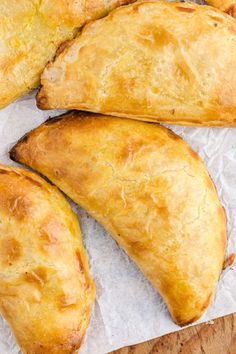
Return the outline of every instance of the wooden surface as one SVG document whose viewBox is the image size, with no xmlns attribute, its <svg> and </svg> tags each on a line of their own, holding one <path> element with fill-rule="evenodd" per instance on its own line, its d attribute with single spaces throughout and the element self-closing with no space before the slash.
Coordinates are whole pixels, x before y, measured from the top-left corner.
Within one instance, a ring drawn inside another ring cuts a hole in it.
<svg viewBox="0 0 236 354">
<path fill-rule="evenodd" d="M 209 323 L 188 328 L 178 332 L 155 339 L 145 343 L 128 347 L 115 351 L 109 354 L 185 354 L 236 354 L 236 314 L 228 316 L 213 321 Z"/>
</svg>

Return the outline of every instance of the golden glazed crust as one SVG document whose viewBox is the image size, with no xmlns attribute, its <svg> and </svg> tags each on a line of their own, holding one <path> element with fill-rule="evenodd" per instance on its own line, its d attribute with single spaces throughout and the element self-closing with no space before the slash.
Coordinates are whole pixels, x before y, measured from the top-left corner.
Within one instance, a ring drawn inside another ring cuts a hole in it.
<svg viewBox="0 0 236 354">
<path fill-rule="evenodd" d="M 100 222 L 136 263 L 165 300 L 175 322 L 182 325 L 197 320 L 209 304 L 222 269 L 226 245 L 226 220 L 224 211 L 220 203 L 214 186 L 203 163 L 195 152 L 180 138 L 167 129 L 156 124 L 145 123 L 132 120 L 107 117 L 93 114 L 80 114 L 72 113 L 50 120 L 24 137 L 11 151 L 11 158 L 29 166 L 45 175 Z"/>
<path fill-rule="evenodd" d="M 1 313 L 9 323 L 24 354 L 72 354 L 79 348 L 89 322 L 91 310 L 95 295 L 95 287 L 89 275 L 87 257 L 83 245 L 78 222 L 68 203 L 58 190 L 33 173 L 25 170 L 0 165 L 0 288 L 0 309 Z"/>
<path fill-rule="evenodd" d="M 10 0 L 0 0 L 0 7 L 0 109 L 31 89 L 37 86 L 39 82 L 39 77 L 48 61 L 52 59 L 58 46 L 64 41 L 73 38 L 76 28 L 80 27 L 90 20 L 104 16 L 109 11 L 120 4 L 131 2 L 128 0 L 85 0 Z"/>
<path fill-rule="evenodd" d="M 78 109 L 137 119 L 187 125 L 206 126 L 234 126 L 236 122 L 236 58 L 236 23 L 232 18 L 213 8 L 189 3 L 150 2 L 140 2 L 115 10 L 105 18 L 87 25 L 82 32 L 45 70 L 41 78 L 42 87 L 37 98 L 37 105 L 43 109 L 61 108 Z"/>
<path fill-rule="evenodd" d="M 220 9 L 221 10 L 228 13 L 230 15 L 234 17 L 236 17 L 236 0 L 208 0 L 207 2 L 208 4 Z"/>
</svg>

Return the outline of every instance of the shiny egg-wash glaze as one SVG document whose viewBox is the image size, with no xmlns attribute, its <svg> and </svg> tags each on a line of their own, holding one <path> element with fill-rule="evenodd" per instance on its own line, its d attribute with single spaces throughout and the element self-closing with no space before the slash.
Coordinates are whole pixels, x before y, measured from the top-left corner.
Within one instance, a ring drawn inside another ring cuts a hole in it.
<svg viewBox="0 0 236 354">
<path fill-rule="evenodd" d="M 186 125 L 205 126 L 236 126 L 236 23 L 234 19 L 213 7 L 199 5 L 192 3 L 170 3 L 163 1 L 141 1 L 112 11 L 107 17 L 87 25 L 76 39 L 66 45 L 65 49 L 44 71 L 41 78 L 42 87 L 37 98 L 38 106 L 43 109 L 78 109 L 127 118 Z"/>
<path fill-rule="evenodd" d="M 95 288 L 88 272 L 88 263 L 77 219 L 63 195 L 54 187 L 35 174 L 26 170 L 0 165 L 0 306 L 0 311 L 9 324 L 23 353 L 28 354 L 73 354 L 80 346 L 88 326 L 92 307 L 95 296 Z"/>
<path fill-rule="evenodd" d="M 129 0 L 88 0 L 84 1 L 80 0 L 1 0 L 0 3 L 0 68 L 0 108 L 2 108 L 33 88 L 38 87 L 40 75 L 48 61 L 52 59 L 59 45 L 64 41 L 73 38 L 79 28 L 89 21 L 106 15 L 109 11 L 118 6 L 130 2 Z"/>
<path fill-rule="evenodd" d="M 221 273 L 226 246 L 226 217 L 213 184 L 201 159 L 184 141 L 169 130 L 156 124 L 146 123 L 133 120 L 108 117 L 94 114 L 72 112 L 63 116 L 52 119 L 26 135 L 11 151 L 11 158 L 19 162 L 29 166 L 45 175 L 100 223 L 124 249 L 163 297 L 175 322 L 182 325 L 195 321 L 201 316 L 211 301 L 218 280 Z"/>
</svg>

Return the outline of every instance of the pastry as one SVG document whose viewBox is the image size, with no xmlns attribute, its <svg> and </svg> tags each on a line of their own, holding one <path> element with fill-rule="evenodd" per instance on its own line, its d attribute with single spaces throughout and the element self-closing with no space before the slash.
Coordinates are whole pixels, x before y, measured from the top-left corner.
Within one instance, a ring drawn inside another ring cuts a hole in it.
<svg viewBox="0 0 236 354">
<path fill-rule="evenodd" d="M 81 206 L 105 228 L 129 255 L 163 297 L 175 322 L 182 325 L 196 321 L 203 313 L 211 301 L 222 268 L 226 246 L 226 218 L 215 188 L 201 159 L 183 140 L 164 127 L 154 124 L 93 114 L 72 112 L 63 116 L 51 119 L 21 139 L 11 151 L 10 156 L 14 160 L 31 167 L 44 175 Z"/>
<path fill-rule="evenodd" d="M 236 79 L 235 75 L 236 59 L 236 22 L 215 8 L 190 3 L 170 3 L 163 1 L 147 1 L 132 4 L 115 10 L 105 18 L 87 25 L 79 36 L 67 45 L 62 53 L 48 65 L 41 77 L 42 87 L 36 99 L 40 109 L 76 109 L 150 121 L 199 126 L 234 126 L 236 122 Z"/>
<path fill-rule="evenodd" d="M 111 9 L 124 3 L 131 2 L 128 0 L 87 0 L 85 1 L 78 0 L 0 0 L 0 31 L 1 35 L 0 44 L 0 109 L 38 85 L 39 81 L 40 75 L 48 61 L 52 59 L 55 54 L 57 47 L 64 41 L 73 38 L 78 28 L 85 24 L 89 20 L 104 16 Z"/>
<path fill-rule="evenodd" d="M 0 311 L 7 321 L 15 336 L 23 354 L 73 354 L 80 346 L 89 322 L 91 310 L 95 295 L 95 287 L 89 275 L 87 257 L 83 245 L 80 230 L 77 219 L 66 200 L 59 191 L 34 173 L 21 169 L 0 165 L 0 289 Z"/>
<path fill-rule="evenodd" d="M 208 4 L 220 9 L 221 10 L 225 12 L 234 17 L 236 17 L 236 0 L 207 0 L 207 2 Z"/>
</svg>

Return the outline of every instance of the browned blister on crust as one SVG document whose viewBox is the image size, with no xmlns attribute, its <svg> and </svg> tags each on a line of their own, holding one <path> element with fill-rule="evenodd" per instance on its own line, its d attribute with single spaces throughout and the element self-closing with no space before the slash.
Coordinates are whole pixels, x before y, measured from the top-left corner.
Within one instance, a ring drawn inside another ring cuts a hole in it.
<svg viewBox="0 0 236 354">
<path fill-rule="evenodd" d="M 104 16 L 114 8 L 123 4 L 132 2 L 129 0 L 85 0 L 10 0 L 1 0 L 0 5 L 0 30 L 1 36 L 0 67 L 0 109 L 38 85 L 40 76 L 47 62 L 53 58 L 58 47 L 62 42 L 73 38 L 78 29 L 86 23 L 90 21 Z"/>
<path fill-rule="evenodd" d="M 226 218 L 215 188 L 201 159 L 182 139 L 164 127 L 154 124 L 93 114 L 72 112 L 60 117 L 53 118 L 30 133 L 11 150 L 11 158 L 31 167 L 45 175 L 100 223 L 124 249 L 163 297 L 175 322 L 181 325 L 193 322 L 201 316 L 211 300 L 222 269 L 227 240 L 226 233 Z"/>
<path fill-rule="evenodd" d="M 185 125 L 204 126 L 236 126 L 236 114 L 236 23 L 234 19 L 213 7 L 197 5 L 193 3 L 169 3 L 165 1 L 141 1 L 112 11 L 107 17 L 89 24 L 53 62 L 49 64 L 42 74 L 41 81 L 42 86 L 37 97 L 37 105 L 43 109 L 64 108 L 91 111 L 120 117 Z"/>
<path fill-rule="evenodd" d="M 217 8 L 221 10 L 234 17 L 236 17 L 236 1 L 234 0 L 207 0 L 207 2 L 208 4 Z"/>
<path fill-rule="evenodd" d="M 82 239 L 78 222 L 68 203 L 59 191 L 34 173 L 21 169 L 0 165 L 0 306 L 0 312 L 9 323 L 23 354 L 73 354 L 80 346 L 88 326 L 95 295 L 95 288 L 93 282 L 88 273 L 88 262 Z"/>
</svg>

